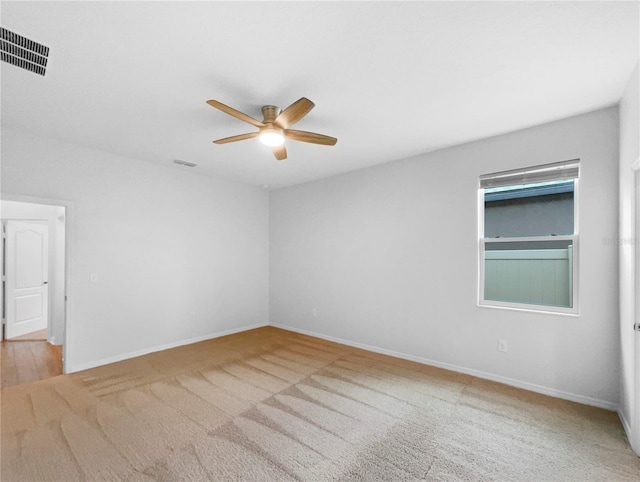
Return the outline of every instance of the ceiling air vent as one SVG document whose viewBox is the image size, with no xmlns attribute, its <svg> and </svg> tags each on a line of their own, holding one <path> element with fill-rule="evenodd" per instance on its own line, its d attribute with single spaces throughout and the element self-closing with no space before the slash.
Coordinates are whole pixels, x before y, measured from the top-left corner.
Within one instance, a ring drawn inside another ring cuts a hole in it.
<svg viewBox="0 0 640 482">
<path fill-rule="evenodd" d="M 49 51 L 50 48 L 10 31 L 3 27 L 0 27 L 0 50 L 1 60 L 43 76 L 45 75 Z"/>
<path fill-rule="evenodd" d="M 196 167 L 196 164 L 178 159 L 177 159 L 173 161 L 174 163 L 188 167 Z"/>
</svg>

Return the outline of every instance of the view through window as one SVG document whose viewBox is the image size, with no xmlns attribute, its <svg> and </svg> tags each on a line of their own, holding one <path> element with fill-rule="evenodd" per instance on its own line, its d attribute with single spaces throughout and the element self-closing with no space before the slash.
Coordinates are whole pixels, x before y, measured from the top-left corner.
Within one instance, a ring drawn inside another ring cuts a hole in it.
<svg viewBox="0 0 640 482">
<path fill-rule="evenodd" d="M 486 305 L 540 309 L 556 311 L 576 312 L 577 287 L 574 282 L 577 256 L 577 231 L 576 227 L 578 160 L 486 175 L 480 178 L 480 191 L 483 207 L 481 211 L 480 266 L 480 303 Z"/>
</svg>

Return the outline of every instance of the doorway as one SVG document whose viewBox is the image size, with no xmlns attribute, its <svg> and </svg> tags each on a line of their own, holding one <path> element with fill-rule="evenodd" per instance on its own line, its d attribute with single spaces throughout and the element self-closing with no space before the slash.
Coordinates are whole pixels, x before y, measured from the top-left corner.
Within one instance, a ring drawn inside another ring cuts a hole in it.
<svg viewBox="0 0 640 482">
<path fill-rule="evenodd" d="M 3 199 L 1 216 L 3 229 L 2 260 L 2 329 L 0 336 L 2 343 L 2 387 L 36 381 L 63 373 L 63 355 L 66 326 L 66 206 Z"/>
</svg>

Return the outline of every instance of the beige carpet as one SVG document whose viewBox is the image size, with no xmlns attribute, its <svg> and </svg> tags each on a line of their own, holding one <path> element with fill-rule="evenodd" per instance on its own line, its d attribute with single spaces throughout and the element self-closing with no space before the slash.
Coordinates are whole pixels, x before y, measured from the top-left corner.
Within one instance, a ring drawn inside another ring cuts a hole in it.
<svg viewBox="0 0 640 482">
<path fill-rule="evenodd" d="M 506 480 L 639 481 L 640 461 L 630 450 L 616 414 L 544 396 L 467 376 L 371 353 L 269 327 L 153 354 L 87 371 L 2 390 L 1 481 L 78 480 L 252 480 L 256 481 L 321 480 Z"/>
</svg>

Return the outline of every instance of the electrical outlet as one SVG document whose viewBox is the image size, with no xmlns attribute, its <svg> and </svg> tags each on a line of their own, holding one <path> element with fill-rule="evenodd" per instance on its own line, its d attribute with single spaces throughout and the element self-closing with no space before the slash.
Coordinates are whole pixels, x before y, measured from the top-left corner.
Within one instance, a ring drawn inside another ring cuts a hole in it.
<svg viewBox="0 0 640 482">
<path fill-rule="evenodd" d="M 317 310 L 316 308 L 312 308 L 312 315 L 313 317 L 317 317 Z"/>
<path fill-rule="evenodd" d="M 498 350 L 501 352 L 507 352 L 508 350 L 508 344 L 507 340 L 498 339 Z"/>
</svg>

